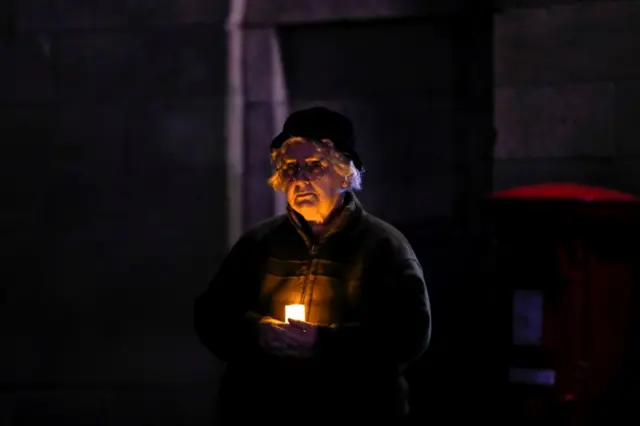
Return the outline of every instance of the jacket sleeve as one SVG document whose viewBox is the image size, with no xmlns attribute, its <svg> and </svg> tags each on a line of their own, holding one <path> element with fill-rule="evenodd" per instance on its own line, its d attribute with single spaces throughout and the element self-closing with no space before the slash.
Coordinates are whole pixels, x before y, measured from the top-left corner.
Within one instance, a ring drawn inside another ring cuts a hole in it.
<svg viewBox="0 0 640 426">
<path fill-rule="evenodd" d="M 428 348 L 431 332 L 431 312 L 428 294 L 421 266 L 415 257 L 399 259 L 394 262 L 384 280 L 376 283 L 374 289 L 364 290 L 370 294 L 365 297 L 362 322 L 354 324 L 323 326 L 319 328 L 315 351 L 317 357 L 327 357 L 345 360 L 352 359 L 361 360 L 366 359 L 401 364 L 416 360 Z"/>
<path fill-rule="evenodd" d="M 218 358 L 224 361 L 231 361 L 240 358 L 250 357 L 258 350 L 258 326 L 261 316 L 254 312 L 250 311 L 254 298 L 256 270 L 258 266 L 255 262 L 259 259 L 258 244 L 255 238 L 245 235 L 237 242 L 223 261 L 218 271 L 203 294 L 196 298 L 194 306 L 194 322 L 195 330 L 202 343 Z"/>
</svg>

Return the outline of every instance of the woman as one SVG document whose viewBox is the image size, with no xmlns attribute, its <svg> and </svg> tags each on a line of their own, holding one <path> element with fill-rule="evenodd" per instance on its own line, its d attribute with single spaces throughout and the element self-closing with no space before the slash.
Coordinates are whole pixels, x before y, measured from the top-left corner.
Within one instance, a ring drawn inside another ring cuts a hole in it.
<svg viewBox="0 0 640 426">
<path fill-rule="evenodd" d="M 407 387 L 403 374 L 406 364 L 419 357 L 428 345 L 431 328 L 430 305 L 421 267 L 405 237 L 390 225 L 364 211 L 354 193 L 361 188 L 362 164 L 354 148 L 353 126 L 347 117 L 325 108 L 315 107 L 292 114 L 270 146 L 275 171 L 269 182 L 275 191 L 285 191 L 288 204 L 287 214 L 266 221 L 243 235 L 231 250 L 205 293 L 197 299 L 195 306 L 195 327 L 200 338 L 217 358 L 229 362 L 222 381 L 218 407 L 219 421 L 224 424 L 238 424 L 256 419 L 281 425 L 351 421 L 401 424 L 408 414 Z M 286 305 L 304 305 L 304 321 L 285 320 Z"/>
</svg>

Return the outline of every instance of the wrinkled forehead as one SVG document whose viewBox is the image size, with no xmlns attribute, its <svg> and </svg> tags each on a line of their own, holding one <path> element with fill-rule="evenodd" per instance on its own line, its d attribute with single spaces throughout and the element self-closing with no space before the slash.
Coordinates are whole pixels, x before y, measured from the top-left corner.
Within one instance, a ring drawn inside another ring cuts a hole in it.
<svg viewBox="0 0 640 426">
<path fill-rule="evenodd" d="M 331 148 L 330 146 L 330 142 L 310 140 L 303 138 L 293 138 L 286 141 L 281 149 L 281 160 L 284 162 L 297 162 L 306 161 L 312 159 L 314 160 L 326 158 Z"/>
</svg>

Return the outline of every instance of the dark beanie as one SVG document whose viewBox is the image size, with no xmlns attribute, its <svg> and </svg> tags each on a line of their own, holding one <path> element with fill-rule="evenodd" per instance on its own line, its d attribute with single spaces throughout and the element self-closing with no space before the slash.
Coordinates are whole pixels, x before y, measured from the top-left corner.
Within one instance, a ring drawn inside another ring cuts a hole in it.
<svg viewBox="0 0 640 426">
<path fill-rule="evenodd" d="M 355 150 L 355 138 L 353 125 L 350 119 L 339 113 L 324 107 L 313 107 L 308 109 L 300 110 L 291 114 L 286 121 L 283 127 L 282 132 L 275 137 L 271 144 L 271 150 L 280 149 L 285 141 L 293 137 L 306 138 L 319 141 L 323 139 L 329 139 L 333 144 L 335 150 L 342 153 L 352 160 L 355 166 L 358 170 L 362 170 L 362 164 L 358 155 Z"/>
</svg>

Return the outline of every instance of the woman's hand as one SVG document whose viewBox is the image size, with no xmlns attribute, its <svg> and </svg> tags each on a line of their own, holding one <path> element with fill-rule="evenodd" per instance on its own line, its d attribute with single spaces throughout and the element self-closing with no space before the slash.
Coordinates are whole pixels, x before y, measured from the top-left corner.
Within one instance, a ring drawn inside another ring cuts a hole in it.
<svg viewBox="0 0 640 426">
<path fill-rule="evenodd" d="M 265 317 L 260 320 L 259 327 L 259 342 L 261 347 L 268 352 L 277 355 L 283 355 L 290 343 L 286 336 L 287 332 L 285 328 L 287 324 L 270 317 Z"/>
<path fill-rule="evenodd" d="M 307 358 L 312 356 L 314 347 L 318 337 L 318 329 L 316 325 L 307 322 L 289 319 L 289 324 L 285 325 L 288 345 L 288 349 L 292 354 L 292 356 L 299 358 Z"/>
<path fill-rule="evenodd" d="M 290 319 L 288 324 L 270 317 L 265 317 L 260 321 L 259 328 L 259 339 L 261 347 L 267 352 L 277 356 L 288 356 L 298 358 L 308 358 L 312 356 L 313 348 L 317 339 L 317 327 L 310 323 Z"/>
</svg>

